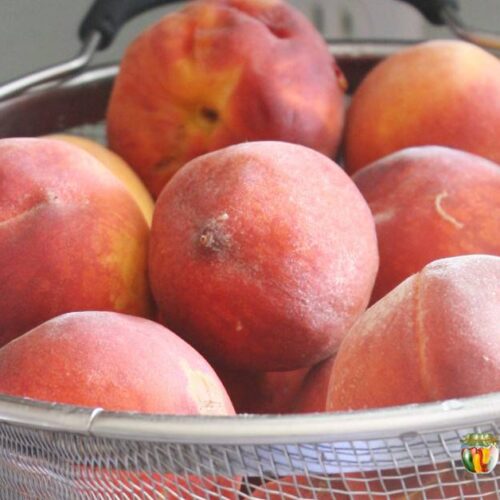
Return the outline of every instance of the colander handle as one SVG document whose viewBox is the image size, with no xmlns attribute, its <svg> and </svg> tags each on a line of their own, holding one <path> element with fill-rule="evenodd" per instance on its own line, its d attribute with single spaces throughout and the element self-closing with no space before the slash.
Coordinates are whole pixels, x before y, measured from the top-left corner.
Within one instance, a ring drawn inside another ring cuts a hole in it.
<svg viewBox="0 0 500 500">
<path fill-rule="evenodd" d="M 443 17 L 443 13 L 446 8 L 451 8 L 458 11 L 458 5 L 456 0 L 399 0 L 411 5 L 420 11 L 420 12 L 430 23 L 437 25 L 441 25 L 445 24 L 445 18 Z"/>
<path fill-rule="evenodd" d="M 96 0 L 80 25 L 79 34 L 82 41 L 82 47 L 79 53 L 71 59 L 48 67 L 6 82 L 0 86 L 0 101 L 7 99 L 43 83 L 49 82 L 73 75 L 87 66 L 90 62 L 96 50 L 102 50 L 109 46 L 120 29 L 129 19 L 151 8 L 176 2 L 176 0 Z"/>
<path fill-rule="evenodd" d="M 83 42 L 87 40 L 93 32 L 97 32 L 101 34 L 101 39 L 97 48 L 100 50 L 106 49 L 111 43 L 123 25 L 132 18 L 152 8 L 168 4 L 178 3 L 179 0 L 96 0 L 83 20 L 79 29 L 79 37 Z"/>
<path fill-rule="evenodd" d="M 438 25 L 447 25 L 450 30 L 462 39 L 478 45 L 486 49 L 492 50 L 500 54 L 500 33 L 480 30 L 467 26 L 461 18 L 459 6 L 456 0 L 401 0 L 411 5 L 420 11 L 429 22 Z"/>
</svg>

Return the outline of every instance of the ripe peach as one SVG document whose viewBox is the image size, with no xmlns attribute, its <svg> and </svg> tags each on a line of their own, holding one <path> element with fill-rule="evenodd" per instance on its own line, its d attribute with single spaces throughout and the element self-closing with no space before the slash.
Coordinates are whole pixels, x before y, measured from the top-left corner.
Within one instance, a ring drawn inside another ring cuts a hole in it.
<svg viewBox="0 0 500 500">
<path fill-rule="evenodd" d="M 494 163 L 475 155 L 448 148 L 433 146 L 424 146 L 401 150 L 371 164 L 354 175 L 353 179 L 371 208 L 375 220 L 380 256 L 380 267 L 373 291 L 372 302 L 378 300 L 411 274 L 418 272 L 427 263 L 440 258 L 465 254 L 480 253 L 500 255 L 500 168 Z"/>
<path fill-rule="evenodd" d="M 248 372 L 220 369 L 215 368 L 217 373 L 222 381 L 229 395 L 237 413 L 264 414 L 284 414 L 293 412 L 293 408 L 309 368 L 304 368 L 292 371 L 270 372 Z"/>
<path fill-rule="evenodd" d="M 222 384 L 209 364 L 195 350 L 165 327 L 147 319 L 106 311 L 85 311 L 63 314 L 40 325 L 0 349 L 0 393 L 46 401 L 89 407 L 100 407 L 107 410 L 192 415 L 229 415 L 234 413 L 230 400 Z"/>
<path fill-rule="evenodd" d="M 455 40 L 440 40 L 414 45 L 386 59 L 372 70 L 357 89 L 347 114 L 345 141 L 345 158 L 348 171 L 353 173 L 368 164 L 390 153 L 410 146 L 427 145 L 439 145 L 448 146 L 474 153 L 500 163 L 500 144 L 498 137 L 500 121 L 500 61 L 494 56 L 472 44 Z"/>
<path fill-rule="evenodd" d="M 335 360 L 335 356 L 332 356 L 313 367 L 306 376 L 294 402 L 292 408 L 291 413 L 304 413 L 325 412 L 331 374 Z"/>
<path fill-rule="evenodd" d="M 65 314 L 45 322 L 0 349 L 0 393 L 46 401 L 118 411 L 189 415 L 234 415 L 234 410 L 224 387 L 208 363 L 190 346 L 166 328 L 150 320 L 118 313 L 85 311 Z M 124 493 L 123 484 L 129 490 L 140 490 L 154 496 L 168 499 L 177 497 L 173 492 L 179 492 L 186 500 L 206 491 L 219 491 L 230 486 L 238 488 L 239 478 L 204 477 L 169 474 L 147 474 L 139 470 L 133 472 L 114 470 L 107 467 L 105 471 L 100 471 L 97 466 L 81 468 L 85 478 L 85 484 L 89 484 L 89 476 L 102 478 L 93 487 L 92 494 L 96 495 L 96 490 L 108 494 L 120 492 L 120 498 L 136 498 L 133 494 Z M 235 493 L 226 498 L 238 498 Z"/>
<path fill-rule="evenodd" d="M 330 382 L 327 406 L 328 411 L 371 408 L 441 400 L 471 396 L 500 390 L 500 356 L 495 346 L 500 342 L 500 293 L 500 257 L 485 255 L 467 255 L 434 261 L 406 280 L 365 312 L 345 338 L 337 354 Z"/>
<path fill-rule="evenodd" d="M 111 470 L 107 468 L 103 470 L 97 469 L 92 477 L 97 478 L 95 482 L 88 480 L 89 472 L 85 472 L 85 483 L 92 484 L 90 488 L 79 491 L 85 499 L 86 495 L 91 498 L 110 498 L 124 500 L 135 500 L 139 498 L 159 500 L 198 500 L 202 499 L 233 500 L 240 500 L 239 491 L 241 484 L 241 477 L 232 478 L 220 476 L 204 476 L 180 474 L 162 474 L 155 472 L 128 471 Z"/>
<path fill-rule="evenodd" d="M 415 474 L 415 468 L 409 468 L 398 471 L 406 478 L 380 481 L 380 477 L 384 475 L 384 471 L 377 471 L 361 474 L 354 481 L 349 479 L 349 474 L 345 474 L 344 478 L 334 475 L 322 477 L 290 476 L 280 478 L 255 489 L 252 495 L 253 499 L 279 500 L 285 498 L 292 498 L 304 500 L 348 500 L 352 498 L 363 500 L 370 500 L 374 498 L 371 494 L 381 495 L 385 494 L 383 498 L 393 500 L 416 500 L 422 498 L 422 493 L 418 491 L 419 486 L 426 494 L 425 498 L 434 499 L 443 498 L 429 495 L 443 491 L 438 487 L 434 488 L 430 487 L 430 480 L 420 478 L 420 484 L 415 479 L 415 484 L 408 485 L 407 477 L 411 473 Z M 389 473 L 390 478 L 398 477 L 398 473 L 394 470 Z M 405 494 L 409 486 L 417 489 Z M 421 482 L 426 487 L 422 488 Z"/>
<path fill-rule="evenodd" d="M 0 147 L 0 346 L 50 318 L 65 312 L 80 310 L 111 310 L 143 316 L 149 315 L 151 307 L 147 278 L 147 249 L 149 230 L 142 214 L 126 188 L 94 158 L 75 146 L 47 138 L 33 139 L 1 139 Z"/>
<path fill-rule="evenodd" d="M 278 500 L 286 498 L 290 498 L 305 500 L 346 500 L 351 497 L 346 493 L 342 493 L 345 489 L 342 479 L 334 476 L 326 476 L 321 478 L 317 476 L 310 477 L 304 476 L 286 476 L 266 483 L 262 486 L 256 487 L 252 493 L 251 498 L 255 499 Z"/>
<path fill-rule="evenodd" d="M 322 477 L 316 476 L 289 476 L 276 479 L 254 489 L 251 498 L 257 499 L 276 500 L 287 498 L 299 498 L 303 500 L 345 500 L 349 499 L 364 500 L 370 500 L 374 498 L 382 498 L 390 500 L 419 500 L 423 498 L 437 500 L 445 498 L 469 498 L 493 498 L 497 490 L 494 477 L 489 481 L 476 482 L 472 476 L 458 466 L 454 467 L 450 464 L 402 467 L 397 470 L 380 470 L 366 471 L 362 473 L 344 473 L 342 477 L 337 474 Z"/>
<path fill-rule="evenodd" d="M 272 414 L 309 413 L 326 411 L 326 403 L 329 382 L 335 356 L 332 356 L 310 368 L 308 367 L 297 370 L 276 372 L 245 372 L 233 370 L 215 369 L 222 381 L 232 401 L 237 413 Z"/>
<path fill-rule="evenodd" d="M 489 480 L 478 482 L 459 463 L 443 462 L 436 465 L 431 464 L 379 470 L 366 471 L 362 473 L 349 473 L 344 475 L 344 483 L 347 491 L 351 493 L 353 498 L 361 500 L 370 500 L 378 497 L 393 500 L 419 500 L 423 499 L 438 500 L 456 498 L 493 498 L 498 495 L 494 477 Z"/>
<path fill-rule="evenodd" d="M 165 323 L 194 346 L 212 362 L 227 369 L 253 371 L 286 371 L 311 366 L 332 354 L 349 328 L 366 307 L 378 267 L 377 247 L 373 219 L 368 207 L 352 181 L 335 163 L 323 155 L 303 146 L 269 141 L 235 145 L 197 158 L 188 163 L 164 189 L 157 202 L 153 219 L 150 251 L 149 272 L 152 291 Z"/>
<path fill-rule="evenodd" d="M 73 135 L 61 134 L 50 135 L 50 138 L 68 142 L 80 147 L 89 153 L 102 163 L 106 167 L 119 179 L 125 184 L 134 198 L 142 212 L 149 226 L 151 226 L 152 217 L 154 206 L 153 200 L 148 190 L 134 171 L 125 161 L 112 151 L 96 142 L 87 138 Z"/>
<path fill-rule="evenodd" d="M 138 37 L 126 51 L 112 93 L 107 114 L 108 138 L 111 148 L 135 168 L 155 197 L 159 194 L 163 186 L 182 165 L 192 158 L 228 145 L 247 141 L 278 140 L 306 145 L 327 155 L 334 155 L 339 142 L 343 123 L 343 96 L 346 84 L 324 41 L 307 19 L 295 8 L 279 0 L 209 0 L 191 2 L 183 9 L 168 15 Z"/>
</svg>

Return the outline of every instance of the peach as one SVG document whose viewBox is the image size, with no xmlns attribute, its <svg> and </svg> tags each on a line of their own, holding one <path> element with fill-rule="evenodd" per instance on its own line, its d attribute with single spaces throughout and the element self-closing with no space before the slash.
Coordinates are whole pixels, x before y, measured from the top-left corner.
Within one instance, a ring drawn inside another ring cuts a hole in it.
<svg viewBox="0 0 500 500">
<path fill-rule="evenodd" d="M 500 356 L 495 346 L 500 342 L 500 257 L 485 255 L 467 255 L 437 260 L 427 265 L 417 274 L 410 277 L 365 312 L 346 336 L 337 354 L 331 377 L 327 402 L 327 411 L 361 409 L 426 402 L 479 395 L 500 390 Z"/>
<path fill-rule="evenodd" d="M 500 163 L 500 143 L 497 138 L 500 124 L 500 62 L 496 57 L 475 45 L 457 40 L 437 40 L 414 45 L 391 56 L 379 64 L 369 73 L 355 92 L 347 116 L 345 139 L 345 157 L 347 170 L 353 173 L 368 164 L 393 152 L 410 146 L 429 145 L 443 145 L 467 151 L 487 158 L 495 162 Z"/>
<path fill-rule="evenodd" d="M 373 292 L 372 301 L 378 300 L 409 276 L 419 271 L 423 266 L 436 259 L 464 254 L 482 253 L 500 255 L 500 166 L 478 156 L 444 147 L 432 146 L 422 146 L 399 151 L 374 162 L 354 175 L 353 179 L 368 203 L 375 218 L 380 257 L 380 266 Z"/>
<path fill-rule="evenodd" d="M 498 495 L 494 477 L 489 480 L 476 482 L 473 476 L 466 471 L 461 464 L 448 462 L 444 462 L 437 465 L 416 465 L 394 469 L 372 470 L 357 474 L 349 473 L 344 475 L 344 482 L 346 490 L 352 494 L 352 498 L 363 500 L 370 500 L 378 497 L 393 500 L 420 500 L 424 498 L 431 500 L 439 500 L 451 498 L 493 498 Z"/>
<path fill-rule="evenodd" d="M 307 374 L 299 391 L 293 403 L 291 413 L 306 413 L 325 412 L 331 374 L 335 360 L 335 355 L 314 366 Z"/>
<path fill-rule="evenodd" d="M 150 315 L 151 302 L 147 280 L 147 249 L 149 232 L 145 219 L 126 188 L 93 157 L 75 146 L 47 138 L 1 139 L 0 147 L 0 346 L 46 320 L 63 313 L 78 310 L 110 310 L 142 316 Z"/>
<path fill-rule="evenodd" d="M 378 255 L 373 218 L 366 203 L 352 181 L 342 169 L 324 155 L 303 146 L 279 142 L 268 141 L 235 145 L 198 157 L 187 164 L 164 189 L 156 204 L 151 233 L 149 272 L 152 291 L 164 322 L 215 364 L 228 369 L 247 371 L 286 371 L 310 366 L 333 354 L 347 331 L 367 305 L 378 266 Z"/>
<path fill-rule="evenodd" d="M 237 413 L 262 414 L 281 414 L 292 413 L 295 402 L 302 389 L 302 385 L 309 369 L 305 368 L 292 371 L 270 372 L 248 372 L 220 369 L 215 368 L 217 373 L 226 388 Z"/>
<path fill-rule="evenodd" d="M 133 166 L 156 198 L 163 186 L 184 163 L 197 156 L 229 145 L 247 141 L 276 140 L 302 144 L 332 156 L 337 149 L 343 125 L 343 96 L 346 83 L 321 36 L 299 11 L 281 0 L 209 0 L 191 2 L 183 9 L 168 15 L 140 35 L 126 51 L 112 93 L 107 114 L 108 139 L 111 148 Z"/>
<path fill-rule="evenodd" d="M 376 498 L 383 498 L 393 500 L 419 500 L 423 498 L 437 500 L 445 498 L 472 498 L 493 498 L 497 491 L 494 476 L 489 480 L 478 482 L 460 466 L 453 466 L 449 463 L 437 465 L 432 465 L 401 467 L 397 470 L 373 470 L 360 473 L 345 473 L 341 476 L 337 474 L 321 477 L 316 475 L 306 476 L 286 476 L 267 483 L 254 489 L 251 498 L 258 499 L 277 500 L 285 498 L 299 498 L 303 500 L 342 500 L 346 499 L 369 500 Z"/>
<path fill-rule="evenodd" d="M 241 481 L 240 477 L 233 478 L 218 476 L 204 476 L 180 474 L 163 474 L 152 472 L 109 470 L 109 467 L 102 470 L 97 469 L 94 476 L 96 481 L 89 481 L 89 472 L 85 472 L 85 483 L 90 484 L 89 489 L 82 488 L 79 492 L 83 498 L 105 498 L 125 500 L 135 500 L 139 498 L 159 500 L 198 500 L 202 499 L 233 500 L 240 500 L 239 492 Z"/>
<path fill-rule="evenodd" d="M 50 135 L 50 138 L 64 141 L 75 145 L 85 150 L 98 160 L 126 185 L 142 212 L 149 226 L 151 226 L 152 217 L 154 206 L 154 202 L 148 190 L 134 171 L 126 162 L 111 150 L 94 141 L 87 138 L 73 135 L 63 134 Z"/>
<path fill-rule="evenodd" d="M 111 312 L 84 311 L 61 315 L 38 326 L 0 349 L 0 393 L 39 400 L 88 407 L 98 407 L 106 410 L 185 415 L 234 415 L 234 410 L 225 389 L 210 365 L 190 346 L 166 328 L 147 319 Z M 101 479 L 92 489 L 94 495 L 98 487 L 108 493 L 121 491 L 121 498 L 136 498 L 123 492 L 122 484 L 131 489 L 141 487 L 151 495 L 167 495 L 160 498 L 178 498 L 171 491 L 183 491 L 182 498 L 195 498 L 202 491 L 215 491 L 239 484 L 238 479 L 190 476 L 170 474 L 147 474 L 141 471 L 124 472 L 107 468 L 102 472 L 96 466 L 93 470 L 83 469 L 86 485 L 94 474 Z M 185 489 L 189 486 L 193 496 L 187 496 Z M 227 498 L 237 498 L 236 494 Z"/>
<path fill-rule="evenodd" d="M 237 413 L 264 414 L 279 414 L 302 413 L 324 412 L 326 408 L 326 402 L 330 377 L 334 361 L 334 355 L 314 366 L 291 371 L 265 372 L 245 372 L 233 370 L 215 369 L 222 381 L 232 401 Z"/>
<path fill-rule="evenodd" d="M 81 311 L 62 315 L 45 322 L 9 343 L 0 350 L 0 393 L 39 400 L 89 407 L 101 407 L 105 410 L 188 415 L 227 415 L 235 414 L 230 400 L 221 382 L 207 361 L 190 346 L 165 327 L 147 319 L 108 311 Z"/>
<path fill-rule="evenodd" d="M 279 500 L 285 498 L 307 500 L 347 500 L 351 497 L 346 493 L 343 493 L 345 486 L 340 478 L 326 476 L 321 478 L 316 476 L 312 477 L 302 476 L 286 476 L 266 483 L 262 486 L 254 488 L 251 498 L 254 499 Z"/>
</svg>

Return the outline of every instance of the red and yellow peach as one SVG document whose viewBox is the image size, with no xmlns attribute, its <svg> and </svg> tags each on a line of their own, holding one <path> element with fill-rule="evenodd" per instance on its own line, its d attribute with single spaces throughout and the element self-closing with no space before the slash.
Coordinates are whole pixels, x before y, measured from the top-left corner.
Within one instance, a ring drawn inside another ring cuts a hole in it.
<svg viewBox="0 0 500 500">
<path fill-rule="evenodd" d="M 192 158 L 229 145 L 247 141 L 278 140 L 306 145 L 330 156 L 334 155 L 340 140 L 343 124 L 343 96 L 346 84 L 324 41 L 306 17 L 290 5 L 280 0 L 219 0 L 190 2 L 185 8 L 168 15 L 139 36 L 126 51 L 112 93 L 107 114 L 108 139 L 111 148 L 133 166 L 155 197 L 176 171 Z"/>
</svg>

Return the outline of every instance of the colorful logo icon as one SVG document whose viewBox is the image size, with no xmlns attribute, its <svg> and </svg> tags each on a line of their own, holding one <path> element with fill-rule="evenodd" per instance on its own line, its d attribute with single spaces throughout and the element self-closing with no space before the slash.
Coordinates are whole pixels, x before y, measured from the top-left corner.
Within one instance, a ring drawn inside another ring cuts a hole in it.
<svg viewBox="0 0 500 500">
<path fill-rule="evenodd" d="M 475 433 L 467 434 L 461 441 L 461 455 L 463 464 L 468 471 L 475 474 L 483 474 L 491 472 L 497 464 L 499 456 L 498 437 L 490 433 Z"/>
</svg>

